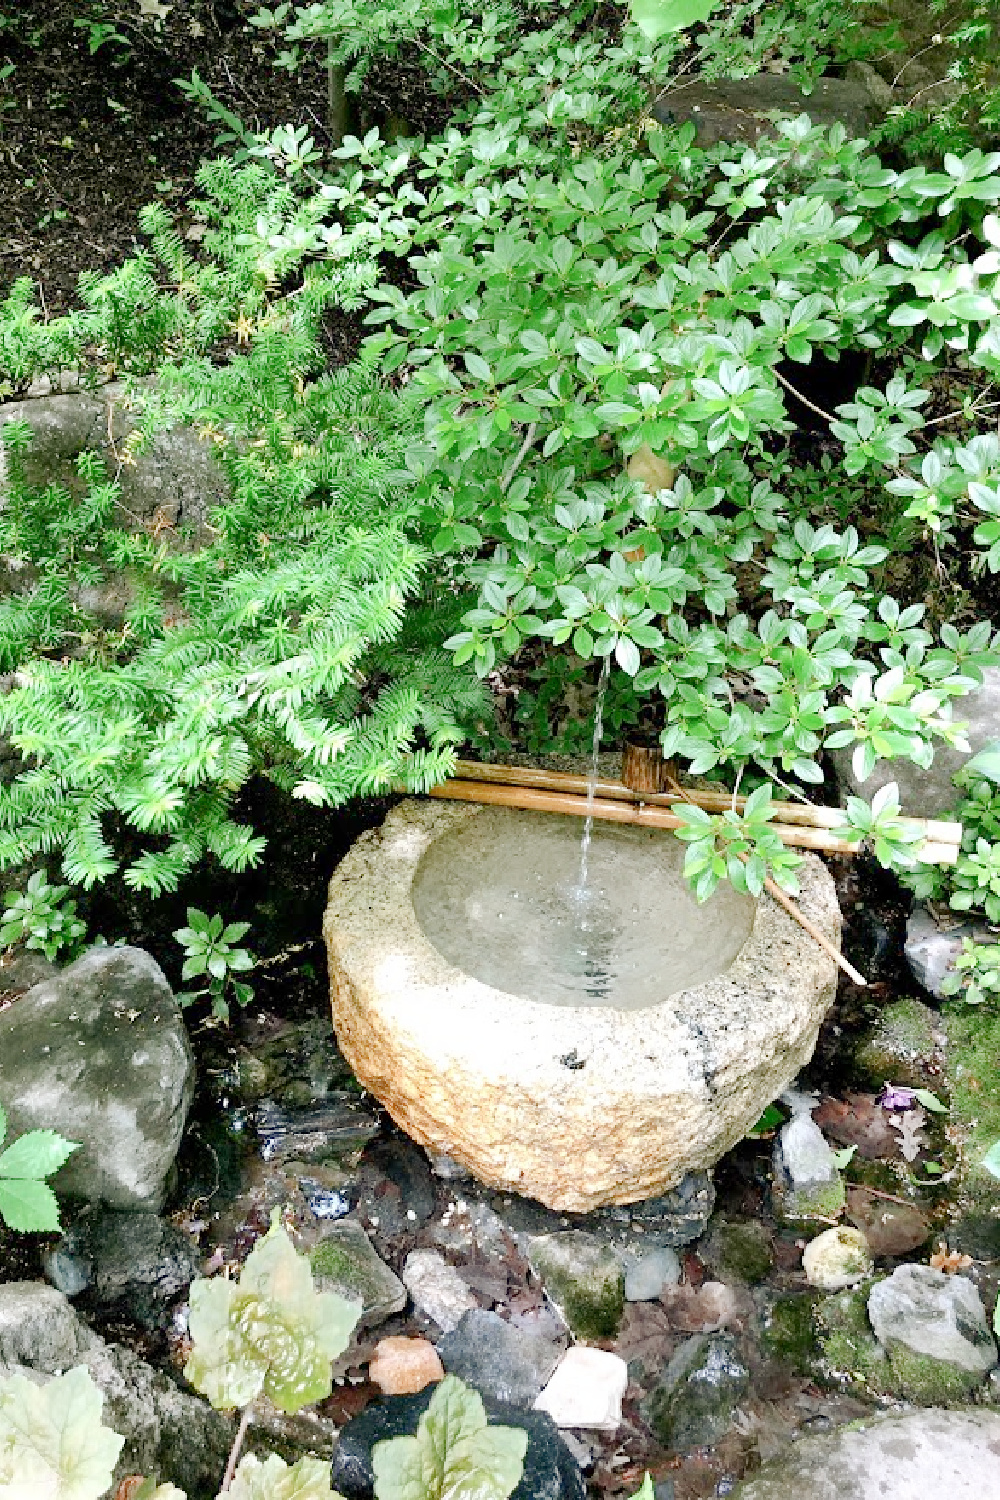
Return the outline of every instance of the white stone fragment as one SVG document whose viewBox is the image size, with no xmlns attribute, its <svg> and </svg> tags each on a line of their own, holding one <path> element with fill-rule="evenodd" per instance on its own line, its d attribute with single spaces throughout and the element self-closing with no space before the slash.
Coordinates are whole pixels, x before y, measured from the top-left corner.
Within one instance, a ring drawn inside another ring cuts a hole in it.
<svg viewBox="0 0 1000 1500">
<path fill-rule="evenodd" d="M 619 1356 L 599 1349 L 578 1345 L 567 1350 L 549 1381 L 534 1403 L 535 1410 L 545 1411 L 559 1428 L 579 1428 L 602 1431 L 615 1431 L 622 1421 L 621 1403 L 628 1383 L 627 1364 Z"/>
</svg>

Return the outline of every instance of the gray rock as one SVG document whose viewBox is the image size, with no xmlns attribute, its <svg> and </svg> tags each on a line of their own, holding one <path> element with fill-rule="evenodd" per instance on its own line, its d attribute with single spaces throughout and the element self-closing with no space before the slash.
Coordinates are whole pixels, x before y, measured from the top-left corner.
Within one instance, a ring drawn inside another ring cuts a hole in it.
<svg viewBox="0 0 1000 1500">
<path fill-rule="evenodd" d="M 900 759 L 880 763 L 865 783 L 856 782 L 851 764 L 852 748 L 832 750 L 831 758 L 844 796 L 859 795 L 870 801 L 875 792 L 891 781 L 897 782 L 902 812 L 921 817 L 942 817 L 952 812 L 959 797 L 951 779 L 969 757 L 964 753 L 937 742 L 931 767 L 925 771 L 910 762 Z M 983 668 L 983 684 L 964 697 L 953 701 L 953 720 L 968 724 L 968 740 L 973 754 L 1000 737 L 1000 667 Z"/>
<path fill-rule="evenodd" d="M 348 1219 L 330 1225 L 311 1255 L 311 1265 L 317 1289 L 324 1292 L 334 1292 L 350 1300 L 362 1302 L 359 1328 L 373 1328 L 406 1306 L 407 1294 L 405 1286 L 376 1253 L 362 1227 L 354 1221 Z"/>
<path fill-rule="evenodd" d="M 877 1088 L 888 1082 L 914 1088 L 934 1087 L 939 1080 L 944 1040 L 940 1016 L 920 1001 L 909 996 L 881 1009 L 871 1035 L 862 1040 L 854 1055 L 854 1067 L 864 1084 Z"/>
<path fill-rule="evenodd" d="M 476 1299 L 457 1271 L 438 1252 L 430 1250 L 414 1250 L 408 1257 L 403 1269 L 403 1282 L 417 1309 L 438 1325 L 445 1334 L 457 1327 L 464 1314 L 478 1307 Z"/>
<path fill-rule="evenodd" d="M 868 1300 L 868 1316 L 877 1339 L 890 1353 L 900 1345 L 911 1353 L 945 1363 L 972 1376 L 982 1377 L 998 1363 L 997 1350 L 978 1291 L 968 1279 L 960 1275 L 950 1276 L 926 1266 L 910 1264 L 898 1267 L 890 1277 L 873 1285 Z"/>
<path fill-rule="evenodd" d="M 853 136 L 865 136 L 885 114 L 883 94 L 866 81 L 820 78 L 812 94 L 805 96 L 796 82 L 786 75 L 769 73 L 746 79 L 693 84 L 659 96 L 653 107 L 654 116 L 665 123 L 696 123 L 698 145 L 708 147 L 723 141 L 756 141 L 762 134 L 774 134 L 771 111 L 797 117 L 807 113 L 814 125 L 826 127 L 842 122 Z"/>
<path fill-rule="evenodd" d="M 618 1258 L 611 1247 L 586 1232 L 573 1230 L 534 1238 L 528 1244 L 528 1261 L 542 1282 L 547 1295 L 557 1308 L 574 1334 L 583 1338 L 614 1337 L 618 1330 L 624 1307 L 624 1273 Z"/>
<path fill-rule="evenodd" d="M 129 1349 L 113 1347 L 87 1329 L 59 1291 L 40 1283 L 17 1283 L 0 1287 L 0 1379 L 15 1372 L 47 1377 L 84 1364 L 104 1396 L 103 1422 L 126 1439 L 115 1473 L 116 1479 L 139 1473 L 178 1485 L 189 1494 L 214 1493 L 224 1468 L 234 1429 L 233 1419 L 214 1411 L 208 1403 L 180 1389 L 169 1377 L 155 1370 Z"/>
<path fill-rule="evenodd" d="M 536 1336 L 512 1325 L 493 1312 L 475 1309 L 465 1312 L 456 1327 L 439 1341 L 436 1347 L 446 1370 L 493 1399 L 521 1407 L 530 1407 L 545 1385 L 562 1356 L 563 1346 L 547 1338 Z"/>
<path fill-rule="evenodd" d="M 678 1348 L 646 1403 L 645 1412 L 655 1435 L 667 1446 L 682 1452 L 718 1441 L 730 1425 L 736 1407 L 749 1391 L 750 1376 L 733 1339 L 727 1335 L 695 1335 Z"/>
<path fill-rule="evenodd" d="M 883 1415 L 859 1424 L 799 1439 L 785 1455 L 767 1464 L 752 1478 L 737 1486 L 733 1500 L 855 1500 L 920 1500 L 946 1496 L 948 1500 L 984 1500 L 996 1493 L 1000 1439 L 1000 1413 L 982 1410 L 947 1411 L 927 1409 L 917 1412 Z"/>
<path fill-rule="evenodd" d="M 655 1245 L 647 1246 L 632 1244 L 619 1255 L 625 1272 L 624 1293 L 626 1301 L 633 1302 L 655 1300 L 666 1287 L 676 1285 L 680 1279 L 681 1269 L 679 1258 L 672 1248 Z"/>
<path fill-rule="evenodd" d="M 167 1177 L 178 1149 L 194 1086 L 194 1060 L 177 1003 L 160 968 L 150 956 L 137 948 L 95 948 L 50 980 L 36 985 L 0 1013 L 0 1096 L 7 1111 L 11 1137 L 36 1128 L 51 1128 L 82 1146 L 52 1180 L 57 1194 L 115 1208 L 159 1211 L 165 1198 Z"/>
<path fill-rule="evenodd" d="M 55 1289 L 70 1299 L 78 1296 L 90 1286 L 93 1278 L 93 1267 L 89 1259 L 68 1249 L 65 1239 L 42 1254 L 42 1264 L 45 1275 Z"/>
<path fill-rule="evenodd" d="M 73 1265 L 79 1275 L 86 1267 L 87 1279 L 88 1303 L 112 1310 L 149 1329 L 166 1326 L 169 1316 L 169 1304 L 185 1290 L 198 1273 L 201 1256 L 190 1238 L 175 1226 L 153 1214 L 101 1211 L 82 1216 L 65 1234 L 48 1261 L 54 1272 L 50 1279 L 67 1295 L 73 1295 L 66 1284 L 73 1280 Z"/>
<path fill-rule="evenodd" d="M 88 1344 L 88 1335 L 68 1301 L 58 1291 L 39 1282 L 21 1282 L 0 1285 L 0 1364 L 38 1369 L 48 1373 L 61 1372 L 79 1361 L 81 1354 Z"/>
<path fill-rule="evenodd" d="M 773 1191 L 774 1208 L 777 1215 L 788 1224 L 807 1224 L 812 1220 L 836 1218 L 845 1203 L 845 1190 L 831 1149 L 809 1113 L 799 1112 L 783 1126 L 774 1149 L 775 1177 Z"/>
<path fill-rule="evenodd" d="M 15 402 L 0 407 L 0 429 L 9 421 L 24 420 L 33 428 L 34 441 L 24 463 L 28 482 L 42 487 L 56 481 L 75 493 L 82 492 L 75 461 L 80 453 L 93 450 L 103 457 L 112 477 L 117 474 L 121 488 L 116 524 L 130 531 L 149 522 L 157 523 L 167 538 L 184 526 L 202 534 L 212 507 L 227 498 L 228 490 L 212 444 L 187 427 L 158 434 L 149 451 L 127 465 L 119 466 L 117 453 L 138 424 L 138 415 L 126 408 L 124 383 L 115 382 L 97 390 L 63 393 Z M 5 490 L 5 455 L 0 441 L 0 497 Z"/>
<path fill-rule="evenodd" d="M 971 938 L 983 943 L 995 942 L 995 936 L 983 923 L 961 922 L 946 929 L 939 926 L 925 906 L 917 905 L 908 919 L 904 949 L 905 958 L 913 976 L 923 989 L 937 998 L 945 998 L 943 982 L 953 970 L 955 961 L 962 952 L 964 938 Z"/>
<path fill-rule="evenodd" d="M 472 1180 L 472 1174 L 460 1163 L 444 1152 L 437 1151 L 427 1148 L 426 1153 L 429 1164 L 434 1174 L 442 1180 L 451 1182 L 468 1181 Z"/>
<path fill-rule="evenodd" d="M 642 1238 L 662 1246 L 678 1247 L 691 1243 L 704 1233 L 714 1207 L 716 1195 L 710 1172 L 701 1170 L 687 1173 L 677 1186 L 662 1194 L 623 1206 L 607 1207 L 581 1214 L 554 1211 L 533 1199 L 509 1195 L 497 1196 L 492 1202 L 523 1253 L 532 1237 L 573 1229 L 582 1230 L 609 1244 L 623 1246 Z"/>
</svg>

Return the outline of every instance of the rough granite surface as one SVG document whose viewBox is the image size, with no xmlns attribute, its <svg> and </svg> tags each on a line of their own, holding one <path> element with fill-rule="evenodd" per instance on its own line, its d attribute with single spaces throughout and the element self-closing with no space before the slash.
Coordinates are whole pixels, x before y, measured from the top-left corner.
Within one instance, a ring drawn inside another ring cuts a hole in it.
<svg viewBox="0 0 1000 1500">
<path fill-rule="evenodd" d="M 809 1059 L 836 986 L 836 965 L 770 897 L 759 901 L 750 937 L 726 973 L 644 1010 L 545 1005 L 486 986 L 452 966 L 435 951 L 417 922 L 410 893 L 421 859 L 433 841 L 482 814 L 481 806 L 407 800 L 392 811 L 382 828 L 360 838 L 333 876 L 323 928 L 330 962 L 333 1019 L 340 1047 L 360 1080 L 410 1136 L 429 1149 L 445 1152 L 488 1185 L 530 1196 L 560 1211 L 579 1211 L 652 1197 L 677 1184 L 687 1172 L 711 1166 L 742 1137 Z M 800 908 L 833 942 L 839 941 L 840 915 L 831 878 L 818 859 L 807 855 L 800 871 Z"/>
</svg>

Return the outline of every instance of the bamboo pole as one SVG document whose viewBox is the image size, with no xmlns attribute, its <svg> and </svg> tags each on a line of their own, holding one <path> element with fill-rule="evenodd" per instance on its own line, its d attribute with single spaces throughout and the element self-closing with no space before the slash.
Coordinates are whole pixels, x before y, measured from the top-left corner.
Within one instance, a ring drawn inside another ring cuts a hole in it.
<svg viewBox="0 0 1000 1500">
<path fill-rule="evenodd" d="M 839 853 L 856 853 L 856 844 L 838 837 L 834 831 L 845 826 L 845 815 L 838 809 L 781 801 L 770 804 L 776 815 L 773 825 L 787 843 L 824 852 Z M 456 777 L 469 781 L 532 788 L 586 796 L 589 784 L 586 776 L 529 767 L 502 766 L 459 759 L 456 764 Z M 747 799 L 724 792 L 678 786 L 675 792 L 637 794 L 622 783 L 597 778 L 595 797 L 653 808 L 671 806 L 681 799 L 710 812 L 742 811 Z M 925 841 L 920 853 L 921 862 L 951 864 L 957 861 L 963 831 L 960 823 L 928 819 L 903 818 L 904 823 L 922 831 Z M 831 831 L 831 841 L 792 838 L 790 829 L 780 830 L 781 824 Z M 675 827 L 674 822 L 649 826 Z"/>
<path fill-rule="evenodd" d="M 684 826 L 684 820 L 662 806 L 596 795 L 591 805 L 581 793 L 573 791 L 557 791 L 523 785 L 506 785 L 456 777 L 431 789 L 429 795 L 440 799 L 457 800 L 586 817 L 589 813 L 604 820 L 659 829 L 676 829 Z M 842 855 L 856 853 L 856 845 L 820 829 L 784 827 L 775 822 L 770 825 L 786 845 Z M 670 800 L 675 804 L 679 798 L 675 795 Z"/>
</svg>

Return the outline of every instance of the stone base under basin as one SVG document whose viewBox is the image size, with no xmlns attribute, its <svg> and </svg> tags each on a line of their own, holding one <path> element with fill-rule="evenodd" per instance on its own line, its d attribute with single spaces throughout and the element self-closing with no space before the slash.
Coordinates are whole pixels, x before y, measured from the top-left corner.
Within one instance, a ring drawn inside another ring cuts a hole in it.
<svg viewBox="0 0 1000 1500">
<path fill-rule="evenodd" d="M 414 883 L 429 851 L 446 838 L 456 840 L 480 818 L 520 820 L 526 847 L 539 828 L 539 814 L 415 799 L 397 805 L 381 828 L 360 838 L 332 877 L 324 929 L 330 965 L 333 1020 L 341 1049 L 358 1077 L 411 1137 L 433 1150 L 446 1152 L 488 1185 L 538 1199 L 553 1209 L 576 1212 L 653 1197 L 678 1183 L 687 1172 L 711 1166 L 742 1137 L 812 1055 L 819 1026 L 836 990 L 837 966 L 777 904 L 764 896 L 752 913 L 748 935 L 725 972 L 637 1009 L 617 1009 L 612 1003 L 546 1004 L 481 982 L 448 961 L 427 938 L 414 906 Z M 841 922 L 832 880 L 818 858 L 807 856 L 800 870 L 802 911 L 835 943 Z M 679 860 L 683 846 L 664 833 Z"/>
</svg>

